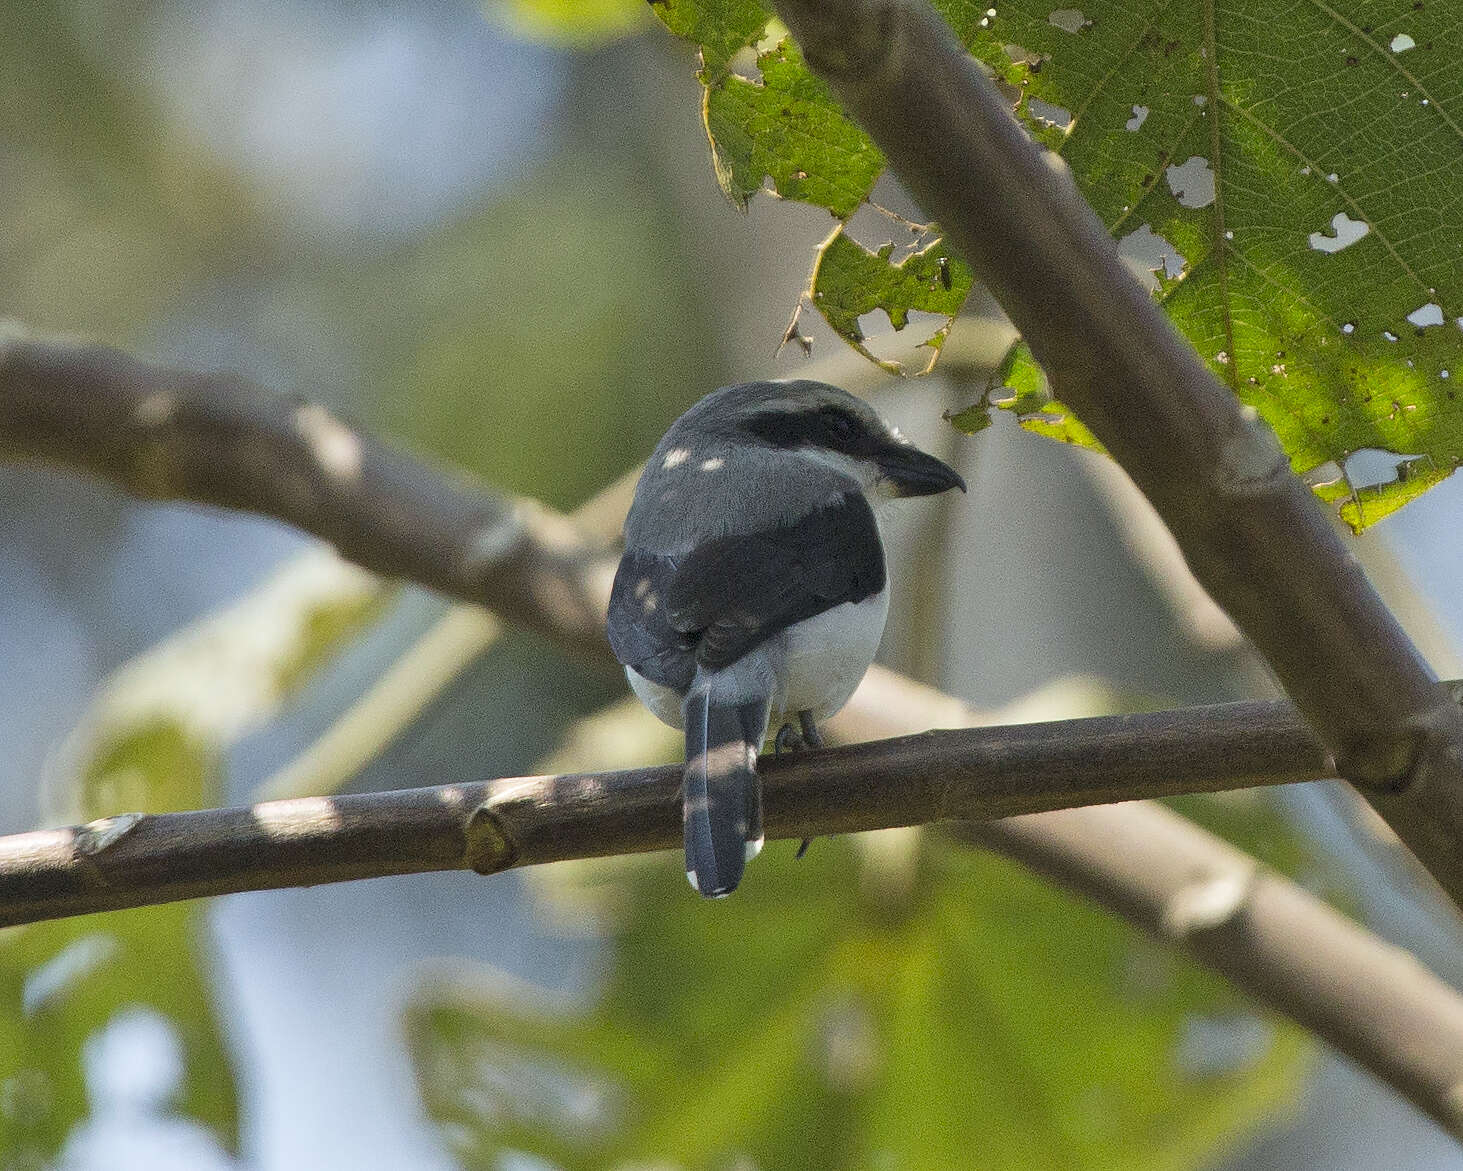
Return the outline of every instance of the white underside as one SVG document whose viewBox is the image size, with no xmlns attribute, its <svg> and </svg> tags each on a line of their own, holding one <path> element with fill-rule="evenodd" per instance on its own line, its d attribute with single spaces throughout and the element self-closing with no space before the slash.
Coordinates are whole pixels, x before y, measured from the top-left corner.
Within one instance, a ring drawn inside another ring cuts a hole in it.
<svg viewBox="0 0 1463 1171">
<path fill-rule="evenodd" d="M 841 604 L 792 626 L 725 669 L 698 676 L 698 680 L 712 687 L 713 695 L 727 702 L 746 702 L 770 691 L 774 725 L 805 710 L 819 723 L 842 708 L 858 685 L 877 652 L 887 616 L 889 598 L 887 588 L 861 602 Z M 626 667 L 627 679 L 638 698 L 662 721 L 676 728 L 682 728 L 682 696 L 673 690 L 653 682 Z"/>
</svg>

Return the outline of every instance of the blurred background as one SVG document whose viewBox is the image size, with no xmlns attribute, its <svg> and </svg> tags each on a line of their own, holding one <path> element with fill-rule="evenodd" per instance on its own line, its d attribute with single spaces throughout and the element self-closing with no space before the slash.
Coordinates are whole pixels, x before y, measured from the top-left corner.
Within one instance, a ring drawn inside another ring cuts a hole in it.
<svg viewBox="0 0 1463 1171">
<path fill-rule="evenodd" d="M 829 222 L 825 212 L 763 196 L 739 213 L 719 194 L 707 155 L 691 52 L 648 19 L 577 44 L 544 34 L 508 8 L 450 3 L 27 0 L 0 8 L 0 313 L 39 331 L 86 334 L 178 366 L 230 369 L 317 400 L 440 465 L 571 510 L 633 468 L 679 411 L 715 385 L 758 376 L 818 376 L 867 394 L 905 431 L 961 468 L 971 494 L 906 508 L 892 550 L 896 603 L 882 659 L 1003 719 L 1054 718 L 1273 694 L 1267 674 L 1195 586 L 1145 505 L 1105 460 L 1026 435 L 1006 416 L 970 438 L 940 418 L 976 399 L 1003 329 L 974 303 L 950 342 L 971 357 L 919 382 L 890 380 L 804 314 L 814 353 L 778 347 Z M 736 898 L 707 911 L 666 856 L 494 876 L 432 875 L 254 895 L 0 933 L 0 1167 L 316 1169 L 631 1166 L 757 1167 L 1459 1167 L 1463 1153 L 1387 1088 L 1153 944 L 1001 863 L 915 833 L 818 842 L 802 863 L 775 842 Z M 622 703 L 623 680 L 519 631 L 453 633 L 443 599 L 365 580 L 279 524 L 200 509 L 137 503 L 98 483 L 33 466 L 0 466 L 0 831 L 129 808 L 241 802 L 330 774 L 309 747 L 414 647 L 436 672 L 383 752 L 332 781 L 360 791 L 673 756 L 675 743 Z M 1182 809 L 1330 896 L 1453 981 L 1463 979 L 1456 920 L 1440 914 L 1334 785 L 1184 803 Z M 1461 676 L 1457 477 L 1352 544 L 1440 674 Z"/>
</svg>

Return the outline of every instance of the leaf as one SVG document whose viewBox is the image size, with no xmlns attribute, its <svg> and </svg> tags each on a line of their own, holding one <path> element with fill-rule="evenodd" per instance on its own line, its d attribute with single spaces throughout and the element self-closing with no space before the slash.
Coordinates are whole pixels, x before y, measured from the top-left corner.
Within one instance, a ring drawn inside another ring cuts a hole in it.
<svg viewBox="0 0 1463 1171">
<path fill-rule="evenodd" d="M 884 157 L 863 132 L 844 116 L 825 84 L 807 69 L 796 46 L 786 38 L 756 59 L 762 76 L 760 83 L 730 74 L 706 91 L 705 121 L 718 180 L 729 199 L 744 209 L 749 197 L 761 189 L 764 177 L 770 177 L 778 195 L 828 208 L 838 219 L 847 219 L 860 207 L 884 167 Z"/>
<path fill-rule="evenodd" d="M 945 315 L 947 323 L 921 344 L 932 348 L 931 364 L 943 343 L 949 320 L 960 310 L 972 287 L 973 277 L 968 265 L 950 253 L 940 238 L 896 262 L 891 261 L 894 245 L 889 242 L 873 253 L 849 238 L 840 226 L 828 237 L 817 253 L 808 296 L 837 333 L 861 353 L 899 373 L 898 365 L 877 360 L 863 347 L 864 335 L 858 321 L 862 315 L 882 308 L 895 329 L 904 329 L 913 310 Z"/>
<path fill-rule="evenodd" d="M 871 254 L 843 234 L 848 221 L 865 203 L 885 165 L 883 155 L 862 130 L 844 115 L 825 83 L 808 69 L 795 43 L 785 37 L 756 57 L 759 78 L 742 77 L 731 70 L 732 57 L 762 36 L 769 17 L 762 5 L 748 0 L 729 0 L 723 3 L 653 3 L 654 9 L 672 31 L 700 45 L 703 67 L 698 74 L 706 88 L 703 114 L 717 179 L 729 199 L 742 209 L 768 178 L 778 195 L 828 209 L 841 223 L 818 253 L 809 296 L 831 326 L 855 349 L 890 372 L 903 373 L 901 364 L 876 357 L 865 346 L 856 319 L 860 313 L 884 309 L 896 329 L 902 329 L 911 308 L 942 313 L 947 319 L 924 344 L 932 350 L 925 371 L 933 365 L 951 323 L 972 286 L 969 268 L 948 256 L 937 240 L 912 264 L 891 264 L 892 247 Z M 796 337 L 796 317 L 785 341 Z"/>
<path fill-rule="evenodd" d="M 1214 4 L 1208 25 L 1202 7 L 1155 3 L 1083 3 L 1080 28 L 1057 27 L 1047 4 L 1005 4 L 974 40 L 975 53 L 989 65 L 1012 64 L 1003 46 L 1014 43 L 1041 57 L 1039 70 L 1020 65 L 1027 112 L 1033 98 L 1073 111 L 1071 132 L 1036 131 L 1067 158 L 1087 197 L 1117 237 L 1146 225 L 1183 255 L 1182 273 L 1157 290 L 1173 319 L 1220 376 L 1273 427 L 1299 473 L 1370 447 L 1429 458 L 1429 475 L 1368 489 L 1347 507 L 1355 528 L 1373 522 L 1452 470 L 1463 452 L 1463 423 L 1443 372 L 1463 361 L 1463 334 L 1454 320 L 1463 310 L 1456 241 L 1463 232 L 1462 87 L 1449 64 L 1463 43 L 1457 6 L 1445 3 L 1407 10 L 1377 3 L 1354 3 L 1339 9 L 1314 0 L 1287 10 L 1285 20 L 1257 21 L 1242 0 Z M 1415 51 L 1391 49 L 1392 37 L 1405 32 L 1415 40 Z"/>
<path fill-rule="evenodd" d="M 732 58 L 740 51 L 760 39 L 771 16 L 769 8 L 756 0 L 651 0 L 651 8 L 671 32 L 698 45 L 702 64 L 698 76 L 704 84 L 712 84 L 722 79 Z"/>
<path fill-rule="evenodd" d="M 117 814 L 203 807 L 219 801 L 223 754 L 231 743 L 272 716 L 309 673 L 376 616 L 390 589 L 323 550 L 298 559 L 244 601 L 181 632 L 120 669 L 104 686 L 62 755 L 61 776 L 50 795 L 55 821 L 77 821 Z M 210 948 L 197 903 L 181 903 L 32 924 L 0 931 L 0 1147 L 7 1167 L 39 1166 L 56 1156 L 74 1126 L 88 1115 L 82 1055 L 87 1040 L 123 1010 L 149 1009 L 173 1028 L 184 1065 L 173 1108 L 207 1128 L 226 1149 L 238 1150 L 238 1117 L 232 1063 L 212 1001 Z"/>
<path fill-rule="evenodd" d="M 486 7 L 490 15 L 502 17 L 518 35 L 547 42 L 577 47 L 590 47 L 638 30 L 645 23 L 646 7 L 644 0 L 490 0 Z"/>
<path fill-rule="evenodd" d="M 1184 1168 L 1210 1160 L 1243 1133 L 1293 1102 L 1311 1047 L 1294 1025 L 1259 1019 L 1227 985 L 1139 937 L 1124 925 L 991 856 L 932 842 L 915 856 L 907 880 L 861 867 L 850 839 L 829 839 L 800 864 L 774 845 L 736 896 L 711 907 L 693 897 L 669 860 L 604 868 L 622 880 L 605 984 L 593 1006 L 560 1004 L 482 968 L 442 970 L 418 987 L 407 1013 L 407 1033 L 418 1084 L 429 1115 L 465 1168 L 491 1168 L 511 1148 L 569 1170 L 622 1166 L 851 1168 L 968 1166 L 975 1150 L 983 1167 Z"/>
<path fill-rule="evenodd" d="M 1463 76 L 1452 66 L 1463 52 L 1463 14 L 1456 0 L 1440 0 L 1417 7 L 1363 0 L 1341 5 L 1311 0 L 1285 8 L 1283 19 L 1258 20 L 1248 0 L 1217 0 L 1201 5 L 1100 0 L 1064 8 L 1022 0 L 989 8 L 983 0 L 942 0 L 939 8 L 979 60 L 1017 100 L 1017 111 L 1035 137 L 1064 156 L 1083 191 L 1177 325 L 1221 378 L 1274 429 L 1299 474 L 1374 448 L 1398 454 L 1426 473 L 1348 493 L 1343 508 L 1354 528 L 1372 523 L 1454 470 L 1463 458 L 1463 418 L 1450 377 L 1463 366 L 1463 264 Z M 1047 392 L 1040 408 L 1026 392 L 1009 398 L 1030 429 L 1072 442 L 1093 444 L 1090 434 Z M 1028 356 L 1015 367 L 1035 379 Z"/>
</svg>

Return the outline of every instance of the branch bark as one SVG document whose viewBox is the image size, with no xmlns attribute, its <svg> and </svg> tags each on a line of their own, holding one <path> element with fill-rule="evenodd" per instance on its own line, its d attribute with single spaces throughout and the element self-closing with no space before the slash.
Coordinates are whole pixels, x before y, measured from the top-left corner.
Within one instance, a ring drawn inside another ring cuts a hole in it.
<svg viewBox="0 0 1463 1171">
<path fill-rule="evenodd" d="M 551 624 L 560 644 L 595 657 L 606 653 L 603 616 L 618 555 L 610 544 L 591 542 L 565 518 L 531 501 L 500 497 L 461 477 L 448 477 L 342 421 L 321 404 L 273 392 L 228 372 L 199 373 L 150 365 L 113 348 L 24 335 L 0 322 L 0 457 L 39 459 L 97 475 L 142 498 L 194 502 L 271 516 L 329 541 L 348 559 L 385 576 L 406 578 L 468 601 L 490 606 L 508 619 L 529 625 Z"/>
<path fill-rule="evenodd" d="M 609 659 L 599 631 L 613 558 L 562 519 L 537 507 L 496 500 L 360 436 L 348 443 L 295 400 L 284 403 L 233 376 L 190 374 L 148 366 L 114 350 L 31 338 L 0 328 L 0 451 L 93 472 L 139 494 L 247 509 L 298 525 L 379 571 L 407 576 L 460 598 L 488 604 L 567 647 Z M 600 777 L 529 778 L 366 796 L 315 798 L 145 818 L 132 815 L 0 839 L 0 923 L 251 889 L 470 866 L 491 870 L 585 853 L 672 847 L 679 843 L 678 769 L 651 769 Z M 1273 875 L 1246 888 L 1221 950 L 1185 936 L 1186 947 L 1264 1002 L 1310 1025 L 1458 1135 L 1463 1035 L 1457 994 L 1337 914 Z M 973 831 L 983 845 L 1019 859 L 1141 924 L 1172 923 L 1152 908 L 1180 899 L 1195 877 L 1235 860 L 1235 850 L 1197 827 L 1134 801 L 990 822 Z M 939 782 L 886 770 L 883 791 L 867 799 L 848 771 L 876 747 L 775 765 L 768 769 L 768 824 L 775 835 L 797 837 L 960 814 L 1014 812 L 1036 798 L 991 763 L 1005 730 L 993 730 L 966 789 L 1005 785 L 1004 805 L 965 804 L 958 769 Z M 1046 795 L 1109 800 L 1137 793 L 1115 786 L 1141 783 L 1151 793 L 1227 785 L 1216 763 L 1230 750 L 1244 754 L 1247 784 L 1329 775 L 1326 753 L 1284 706 L 1258 705 L 1267 734 L 1252 741 L 1251 730 L 1196 754 L 1177 722 L 1167 734 L 1200 770 L 1170 789 L 1143 741 L 1133 775 L 1121 777 L 1115 739 L 1046 745 Z M 875 667 L 833 728 L 883 736 L 979 719 L 958 700 Z M 475 573 L 464 544 L 483 528 L 470 518 L 520 517 L 494 558 L 480 555 Z M 831 789 L 818 799 L 809 778 L 837 763 Z M 1033 765 L 1029 728 L 1009 743 L 1027 746 L 1007 763 Z M 363 453 L 343 476 L 332 446 Z M 235 487 L 209 469 L 234 467 L 251 487 Z M 1342 994 L 1341 986 L 1371 988 L 1370 1002 Z M 283 473 L 286 484 L 264 483 L 260 466 Z M 1148 719 L 1187 721 L 1191 714 L 1172 713 Z M 562 801 L 563 836 L 552 823 Z M 1131 716 L 1108 729 L 1136 727 Z M 1085 774 L 1089 761 L 1109 771 Z"/>
<path fill-rule="evenodd" d="M 82 825 L 0 838 L 0 926 L 209 895 L 467 867 L 485 873 L 538 863 L 673 848 L 682 841 L 679 765 L 597 773 L 527 777 L 389 792 L 266 802 L 247 807 L 152 815 L 125 814 Z M 1165 712 L 1010 726 L 928 732 L 760 761 L 768 837 L 796 838 L 956 820 L 978 820 L 1131 799 L 1312 780 L 1329 776 L 1330 759 L 1288 703 L 1260 701 Z"/>
<path fill-rule="evenodd" d="M 1217 380 L 1119 260 L 1115 245 L 1057 157 L 1034 143 L 940 17 L 919 0 L 777 0 L 776 7 L 814 68 L 886 155 L 894 171 L 997 297 L 1045 369 L 1059 398 L 1077 413 L 1151 500 L 1177 540 L 1197 578 L 1256 646 L 1336 759 L 1341 775 L 1355 783 L 1458 904 L 1463 902 L 1463 719 L 1345 548 L 1319 504 L 1295 475 L 1270 431 Z"/>
</svg>

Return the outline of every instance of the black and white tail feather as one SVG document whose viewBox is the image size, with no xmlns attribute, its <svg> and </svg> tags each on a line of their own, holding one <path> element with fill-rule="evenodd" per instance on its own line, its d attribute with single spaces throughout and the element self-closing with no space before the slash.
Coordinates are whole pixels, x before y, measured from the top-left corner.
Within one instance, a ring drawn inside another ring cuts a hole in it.
<svg viewBox="0 0 1463 1171">
<path fill-rule="evenodd" d="M 761 788 L 755 765 L 769 718 L 768 703 L 757 701 L 728 706 L 713 702 L 708 688 L 699 687 L 688 693 L 684 707 L 685 751 L 683 818 L 687 878 L 695 889 L 707 898 L 727 895 L 738 886 L 746 862 L 757 856 L 763 844 Z"/>
</svg>

